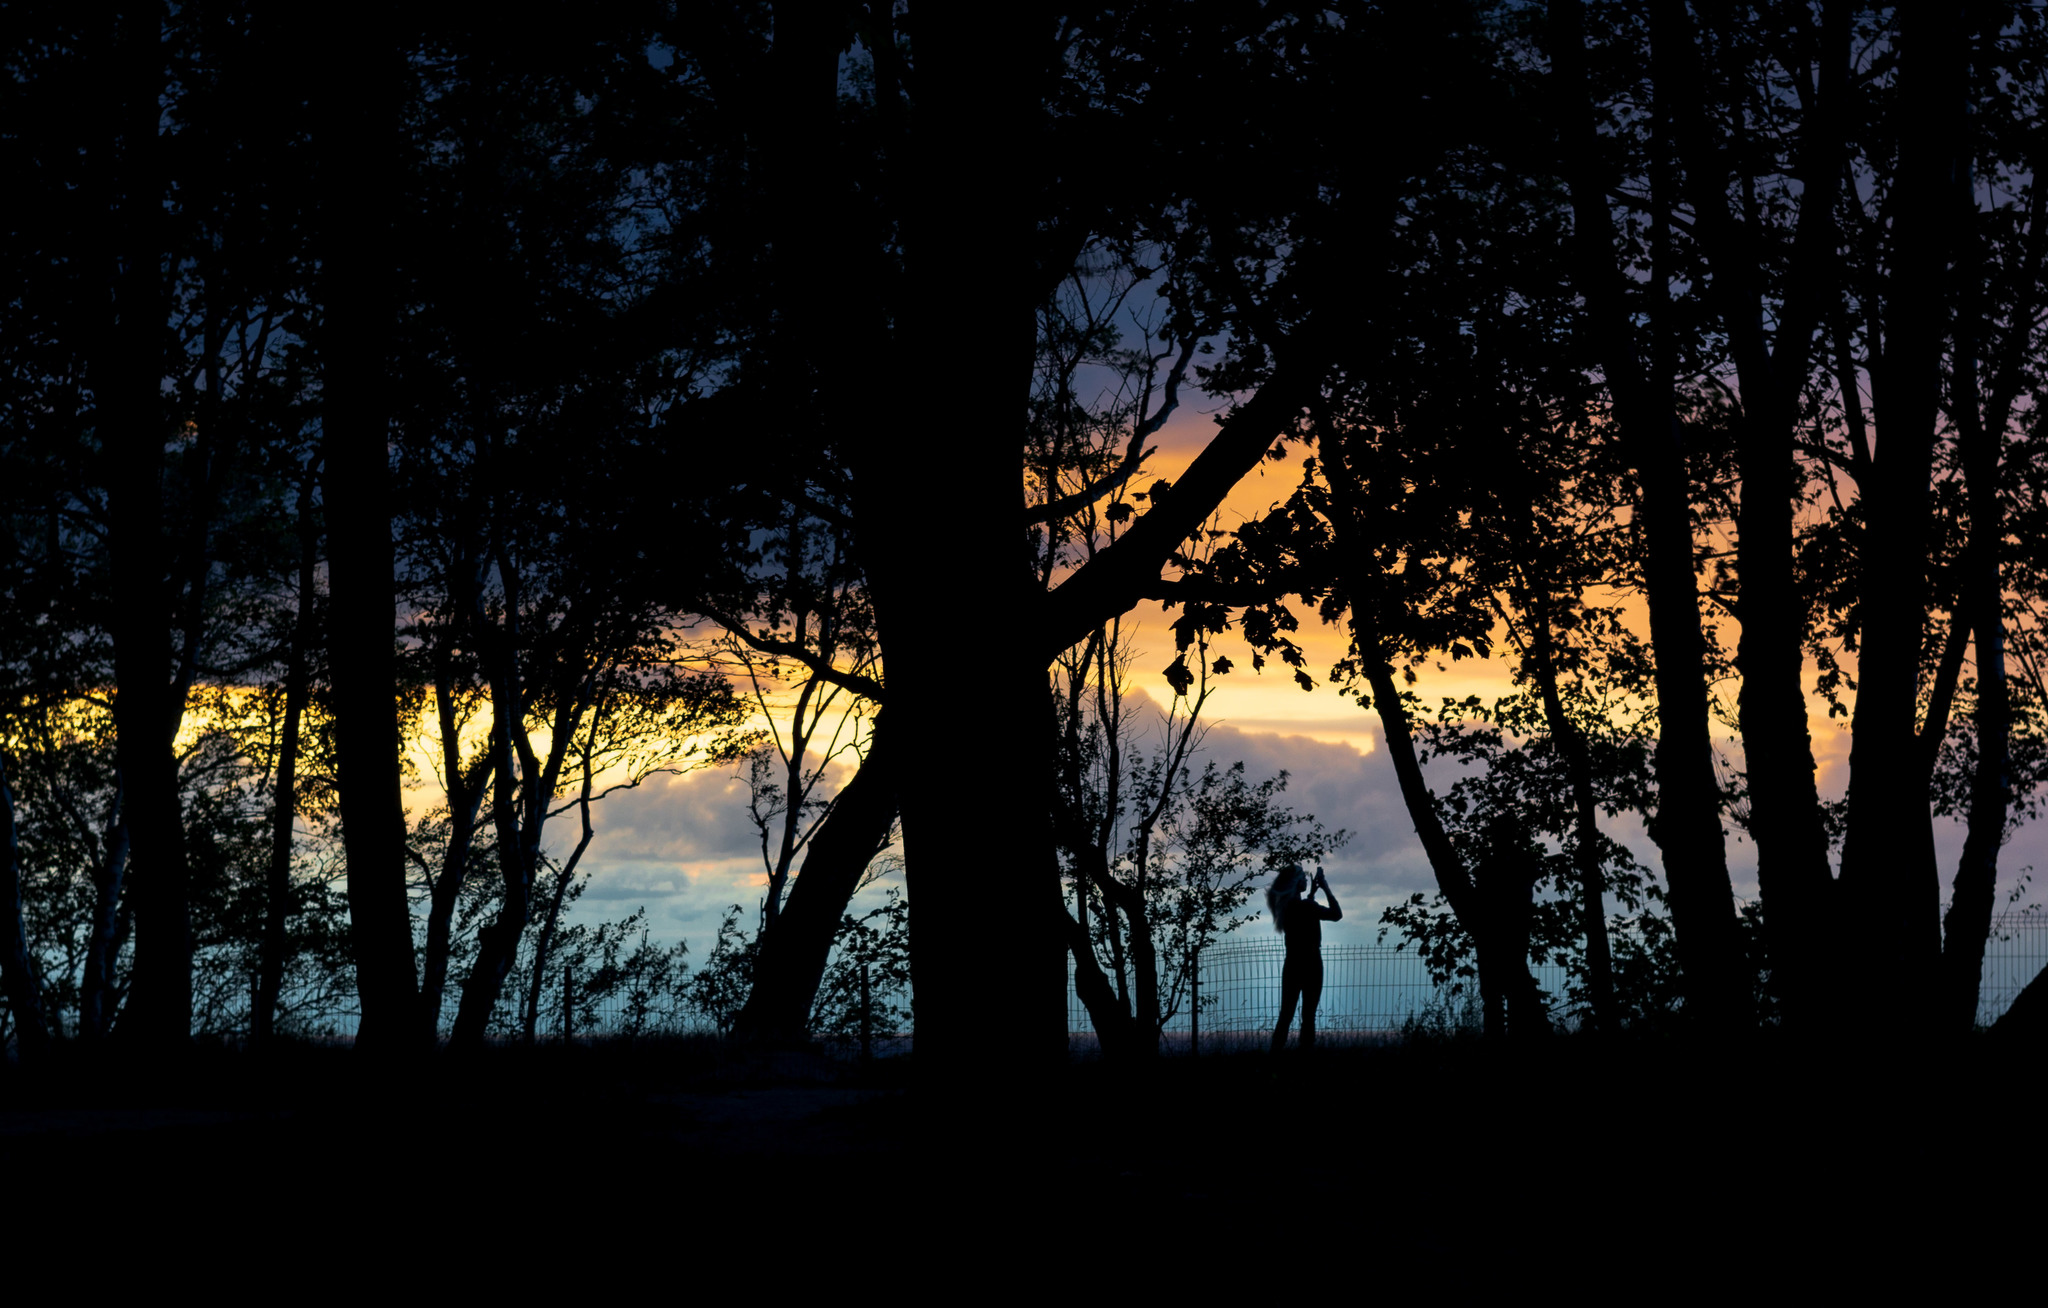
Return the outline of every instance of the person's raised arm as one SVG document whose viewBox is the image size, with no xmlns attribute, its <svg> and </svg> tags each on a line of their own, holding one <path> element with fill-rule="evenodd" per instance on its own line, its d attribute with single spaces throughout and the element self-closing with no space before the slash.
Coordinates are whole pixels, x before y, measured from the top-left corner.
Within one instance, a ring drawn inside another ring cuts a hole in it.
<svg viewBox="0 0 2048 1308">
<path fill-rule="evenodd" d="M 1328 900 L 1328 906 L 1316 905 L 1316 911 L 1319 918 L 1326 921 L 1341 920 L 1342 910 L 1322 871 L 1319 867 L 1312 883 L 1310 902 L 1314 903 L 1313 895 L 1315 889 L 1320 889 Z"/>
</svg>

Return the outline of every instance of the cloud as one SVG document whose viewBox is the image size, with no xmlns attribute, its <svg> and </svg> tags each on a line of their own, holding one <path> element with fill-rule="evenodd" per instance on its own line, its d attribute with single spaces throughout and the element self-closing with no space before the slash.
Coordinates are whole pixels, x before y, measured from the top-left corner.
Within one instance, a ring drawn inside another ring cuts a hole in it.
<svg viewBox="0 0 2048 1308">
<path fill-rule="evenodd" d="M 738 903 L 747 911 L 743 923 L 751 929 L 766 881 L 758 834 L 748 815 L 748 787 L 743 775 L 735 768 L 652 778 L 634 790 L 617 792 L 592 806 L 594 838 L 579 867 L 591 878 L 572 916 L 581 921 L 616 920 L 644 906 L 652 936 L 665 941 L 686 940 L 696 956 L 708 949 L 727 906 Z M 562 858 L 573 847 L 579 831 L 573 813 L 551 821 L 546 842 L 551 855 Z M 850 766 L 833 764 L 820 793 L 828 797 L 853 774 Z"/>
<path fill-rule="evenodd" d="M 749 927 L 765 882 L 757 835 L 748 819 L 746 783 L 728 771 L 661 777 L 603 800 L 594 810 L 595 838 L 583 864 L 593 877 L 576 915 L 585 920 L 615 919 L 644 905 L 657 938 L 688 940 L 695 955 L 707 949 L 726 906 L 737 903 L 747 909 Z M 1220 723 L 1210 728 L 1192 765 L 1243 763 L 1252 781 L 1289 773 L 1283 804 L 1351 837 L 1324 865 L 1347 916 L 1328 930 L 1331 943 L 1371 943 L 1381 909 L 1414 893 L 1434 894 L 1436 881 L 1404 805 L 1377 716 L 1360 710 L 1349 734 L 1366 745 Z M 2048 870 L 2048 826 L 2036 824 L 2021 830 L 2001 854 L 2001 884 L 2008 891 L 2028 865 Z M 1603 828 L 1653 870 L 1661 863 L 1639 815 L 1602 819 Z M 1754 846 L 1731 826 L 1727 852 L 1735 891 L 1746 897 L 1756 894 Z M 1823 780 L 1834 791 L 1846 777 L 1846 744 L 1820 732 L 1815 742 Z M 1963 837 L 1959 823 L 1936 823 L 1943 901 L 1951 884 Z M 1132 693 L 1131 706 L 1157 739 L 1161 701 L 1140 690 Z M 1456 763 L 1439 761 L 1426 769 L 1433 788 L 1443 795 L 1462 772 Z M 564 853 L 575 837 L 574 818 L 566 814 L 552 825 L 550 850 Z M 830 776 L 830 787 L 843 784 L 852 769 L 841 767 Z M 1342 727 L 1341 719 L 1316 725 L 1325 731 Z M 878 900 L 879 886 L 860 902 Z"/>
</svg>

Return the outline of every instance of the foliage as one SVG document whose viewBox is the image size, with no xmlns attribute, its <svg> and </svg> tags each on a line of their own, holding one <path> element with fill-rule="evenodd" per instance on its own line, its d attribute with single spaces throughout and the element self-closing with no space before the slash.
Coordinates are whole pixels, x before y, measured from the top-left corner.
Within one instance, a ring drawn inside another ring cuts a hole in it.
<svg viewBox="0 0 2048 1308">
<path fill-rule="evenodd" d="M 909 901 L 893 887 L 884 890 L 885 903 L 858 916 L 845 915 L 833 941 L 834 954 L 820 986 L 811 1019 L 812 1030 L 825 1038 L 856 1042 L 867 1036 L 893 1034 L 909 1029 L 911 1015 L 910 1006 Z"/>
</svg>

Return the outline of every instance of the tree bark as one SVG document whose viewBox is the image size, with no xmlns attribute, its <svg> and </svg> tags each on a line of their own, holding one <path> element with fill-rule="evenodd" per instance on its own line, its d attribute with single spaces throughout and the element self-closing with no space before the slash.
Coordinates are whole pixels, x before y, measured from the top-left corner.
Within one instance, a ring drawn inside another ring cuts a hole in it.
<svg viewBox="0 0 2048 1308">
<path fill-rule="evenodd" d="M 734 1035 L 741 1040 L 792 1044 L 806 1039 L 811 1012 L 838 927 L 865 871 L 887 839 L 898 812 L 897 780 L 892 727 L 884 727 L 885 715 L 878 717 L 866 758 L 835 799 L 831 812 L 812 836 L 799 874 L 794 880 L 774 925 L 761 934 L 751 990 L 734 1023 Z"/>
<path fill-rule="evenodd" d="M 1998 481 L 2006 427 L 2021 381 L 2018 357 L 2009 355 L 1994 372 L 1988 406 L 1979 381 L 1980 327 L 1986 316 L 1981 288 L 1987 272 L 1973 234 L 1966 234 L 1956 263 L 1965 287 L 1955 332 L 1950 409 L 1957 427 L 1969 515 L 1969 538 L 1963 561 L 1963 598 L 1954 621 L 1959 635 L 1967 613 L 1974 636 L 1977 676 L 1974 721 L 1977 749 L 1965 839 L 1942 932 L 1941 968 L 1935 1017 L 1937 1028 L 1965 1034 L 1975 1026 L 1980 999 L 1983 958 L 1995 908 L 1998 854 L 2005 837 L 2011 797 L 2010 748 L 2012 710 L 2006 663 L 2003 580 L 2005 517 Z M 2041 187 L 2036 183 L 2028 270 L 2038 278 L 2044 214 Z M 1941 742 L 1930 708 L 1925 759 L 1930 765 Z M 1975 195 L 1967 190 L 1958 200 L 1975 217 Z M 2033 315 L 2020 312 L 2014 319 L 2024 322 Z"/>
<path fill-rule="evenodd" d="M 443 747 L 443 767 L 448 786 L 449 834 L 440 872 L 434 879 L 430 893 L 422 968 L 421 1012 L 422 1040 L 430 1045 L 437 1040 L 447 981 L 453 918 L 467 874 L 475 840 L 482 798 L 495 779 L 497 754 L 492 750 L 465 774 L 454 702 L 454 673 L 445 650 L 436 649 L 436 702 Z"/>
<path fill-rule="evenodd" d="M 1587 740 L 1565 710 L 1558 683 L 1547 604 L 1532 589 L 1530 663 L 1541 697 L 1552 741 L 1565 761 L 1577 826 L 1577 839 L 1573 851 L 1581 932 L 1586 942 L 1587 983 L 1594 1031 L 1613 1031 L 1619 1023 L 1613 1007 L 1612 958 L 1604 904 L 1604 881 L 1597 824 L 1597 802 L 1590 749 Z"/>
<path fill-rule="evenodd" d="M 466 980 L 450 1044 L 457 1048 L 473 1048 L 481 1044 L 505 978 L 515 958 L 519 936 L 529 921 L 531 881 L 514 793 L 514 780 L 519 775 L 513 764 L 512 724 L 519 716 L 515 693 L 493 676 L 494 719 L 492 733 L 495 777 L 492 802 L 502 899 L 494 919 L 479 929 L 477 955 Z M 529 774 L 526 785 L 539 781 Z"/>
<path fill-rule="evenodd" d="M 1958 215 L 1953 170 L 1968 138 L 1964 117 L 1968 82 L 1968 40 L 1954 17 L 1907 9 L 1901 10 L 1900 83 L 1902 135 L 1893 214 L 1893 261 L 1885 314 L 1882 365 L 1872 375 L 1881 435 L 1862 502 L 1866 518 L 1859 553 L 1859 670 L 1841 878 L 1849 983 L 1868 986 L 1881 974 L 1936 975 L 1941 962 L 1940 892 L 1918 722 L 1933 517 L 1931 482 L 1941 405 L 1943 357 L 1949 327 L 1948 268 Z M 1866 1022 L 1917 1028 L 1932 1017 L 1933 987 L 1908 986 L 1894 1003 L 1857 1005 Z"/>
<path fill-rule="evenodd" d="M 94 870 L 94 907 L 81 986 L 80 1039 L 92 1042 L 106 1035 L 111 1028 L 118 995 L 114 970 L 122 942 L 121 916 L 122 894 L 126 881 L 130 841 L 125 810 L 125 787 L 117 770 L 115 795 L 100 844 L 100 858 Z"/>
<path fill-rule="evenodd" d="M 325 515 L 328 524 L 330 581 L 329 647 L 335 718 L 336 775 L 342 813 L 351 937 L 363 1014 L 357 1044 L 367 1050 L 416 1045 L 418 998 L 407 882 L 395 647 L 395 581 L 386 361 L 396 308 L 391 272 L 399 93 L 388 6 L 373 4 L 327 30 L 331 42 L 316 128 L 322 135 L 324 318 L 321 328 Z"/>
<path fill-rule="evenodd" d="M 119 161 L 111 303 L 114 314 L 93 381 L 100 441 L 108 462 L 109 561 L 116 689 L 114 713 L 134 859 L 141 872 L 135 883 L 136 945 L 123 1033 L 141 1045 L 176 1046 L 189 1039 L 192 997 L 190 920 L 185 843 L 174 740 L 184 701 L 174 695 L 169 604 L 165 594 L 163 478 L 167 435 L 162 393 L 169 303 L 161 269 L 165 250 L 158 100 L 164 86 L 159 9 L 154 3 L 125 6 L 118 16 L 114 84 L 109 100 Z"/>
<path fill-rule="evenodd" d="M 23 1062 L 33 1062 L 43 1056 L 51 1044 L 51 1033 L 44 1011 L 39 980 L 28 945 L 22 906 L 22 879 L 16 823 L 14 794 L 6 769 L 4 756 L 0 756 L 0 984 L 12 1015 Z"/>
<path fill-rule="evenodd" d="M 297 507 L 299 531 L 298 608 L 287 654 L 284 715 L 275 780 L 271 856 L 266 877 L 266 905 L 260 973 L 252 1022 L 252 1042 L 260 1045 L 271 1039 L 288 959 L 288 931 L 292 894 L 290 866 L 296 810 L 297 767 L 303 714 L 309 692 L 311 648 L 317 636 L 314 605 L 317 531 L 312 506 L 313 476 L 309 468 L 301 484 Z"/>
<path fill-rule="evenodd" d="M 1573 208 L 1572 266 L 1624 440 L 1641 477 L 1641 530 L 1658 708 L 1658 738 L 1654 756 L 1659 805 L 1649 829 L 1662 855 L 1686 996 L 1713 1028 L 1740 1026 L 1748 997 L 1740 969 L 1740 940 L 1721 824 L 1721 790 L 1713 768 L 1705 642 L 1700 626 L 1685 446 L 1663 350 L 1653 348 L 1648 369 L 1640 356 L 1619 270 L 1605 180 L 1600 174 L 1584 61 L 1585 38 L 1580 4 L 1559 2 L 1550 7 L 1552 54 L 1560 89 L 1558 108 L 1562 165 Z M 1661 337 L 1668 329 L 1655 311 L 1668 303 L 1665 224 L 1660 223 L 1654 241 L 1652 330 Z M 1668 166 L 1653 198 L 1656 215 L 1669 214 Z"/>
<path fill-rule="evenodd" d="M 1025 730 L 1007 749 L 974 750 L 974 766 L 963 766 L 958 605 L 971 596 L 997 613 L 1032 615 L 1042 603 L 1028 567 L 1019 438 L 1026 420 L 1041 276 L 1030 257 L 1039 240 L 1031 207 L 1019 197 L 1019 173 L 1044 159 L 1034 134 L 1042 100 L 1038 79 L 1052 62 L 1051 31 L 1027 8 L 958 13 L 944 7 L 919 13 L 915 117 L 904 175 L 904 276 L 897 320 L 898 346 L 924 369 L 927 439 L 878 430 L 858 447 L 854 462 L 856 509 L 888 674 L 889 710 L 904 755 L 919 760 L 923 783 L 901 791 L 918 1058 L 945 1079 L 1030 1078 L 1066 1056 L 1065 941 L 1047 929 L 1063 909 L 1045 788 L 1054 763 L 1045 733 Z M 1050 655 L 1026 637 L 994 641 L 973 670 L 975 683 L 1000 695 L 1042 697 Z M 961 331 L 959 278 L 969 268 L 990 307 L 986 331 Z M 940 498 L 915 466 L 933 447 L 947 448 L 952 496 Z M 947 518 L 943 542 L 929 534 L 934 512 Z M 951 514 L 946 503 L 954 498 L 987 509 Z"/>
</svg>

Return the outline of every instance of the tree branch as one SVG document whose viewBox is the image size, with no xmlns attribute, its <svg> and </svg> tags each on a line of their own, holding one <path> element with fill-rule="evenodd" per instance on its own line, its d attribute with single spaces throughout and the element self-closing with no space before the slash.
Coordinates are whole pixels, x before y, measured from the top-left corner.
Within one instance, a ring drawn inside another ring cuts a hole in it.
<svg viewBox="0 0 2048 1308">
<path fill-rule="evenodd" d="M 882 683 L 859 673 L 842 671 L 818 654 L 797 643 L 754 634 L 738 619 L 709 608 L 700 608 L 702 614 L 723 626 L 727 631 L 753 649 L 772 656 L 788 658 L 803 665 L 816 677 L 878 703 L 887 701 Z"/>
<path fill-rule="evenodd" d="M 1330 351 L 1319 333 L 1306 326 L 1295 334 L 1301 345 L 1283 357 L 1272 375 L 1252 398 L 1232 411 L 1219 431 L 1169 492 L 1114 542 L 1088 561 L 1048 595 L 1040 645 L 1048 658 L 1086 639 L 1093 629 L 1112 616 L 1126 612 L 1160 584 L 1159 570 L 1182 544 L 1202 526 L 1234 486 L 1262 462 L 1275 439 L 1287 433 L 1320 388 L 1329 366 Z"/>
<path fill-rule="evenodd" d="M 1145 457 L 1152 452 L 1143 443 L 1160 430 L 1179 404 L 1179 390 L 1199 343 L 1199 336 L 1190 333 L 1166 379 L 1161 407 L 1157 412 L 1134 426 L 1123 460 L 1117 470 L 1073 493 L 1025 511 L 1024 522 L 1027 526 L 1052 520 L 1072 513 L 1122 485 L 1137 473 Z"/>
</svg>

